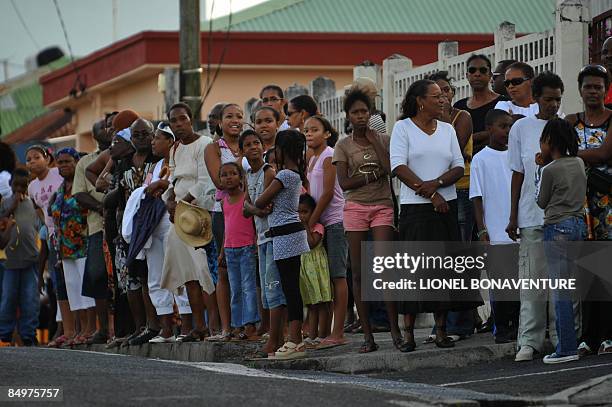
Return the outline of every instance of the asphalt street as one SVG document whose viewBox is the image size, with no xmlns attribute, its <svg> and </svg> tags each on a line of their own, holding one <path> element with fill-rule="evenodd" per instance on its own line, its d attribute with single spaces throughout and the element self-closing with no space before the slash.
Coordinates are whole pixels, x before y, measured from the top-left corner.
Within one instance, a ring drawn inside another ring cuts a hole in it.
<svg viewBox="0 0 612 407">
<path fill-rule="evenodd" d="M 64 399 L 62 403 L 45 402 L 45 405 L 108 406 L 145 405 L 149 406 L 192 405 L 221 406 L 234 405 L 291 407 L 301 405 L 328 406 L 412 406 L 417 399 L 430 405 L 442 400 L 476 400 L 488 405 L 523 405 L 516 396 L 543 397 L 576 385 L 585 380 L 612 373 L 612 357 L 590 357 L 575 363 L 552 367 L 536 361 L 518 364 L 510 360 L 505 360 L 463 368 L 445 369 L 423 369 L 407 372 L 371 375 L 343 375 L 309 371 L 256 370 L 237 364 L 162 361 L 137 357 L 81 351 L 56 350 L 41 348 L 0 348 L 0 386 L 41 387 L 62 386 Z M 22 402 L 16 403 L 0 403 L 0 405 L 42 405 Z"/>
</svg>

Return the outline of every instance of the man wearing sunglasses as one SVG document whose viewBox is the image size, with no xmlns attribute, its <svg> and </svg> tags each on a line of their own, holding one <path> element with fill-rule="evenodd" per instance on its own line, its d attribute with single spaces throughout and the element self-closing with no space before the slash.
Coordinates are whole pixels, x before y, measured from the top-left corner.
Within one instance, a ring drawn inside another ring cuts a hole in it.
<svg viewBox="0 0 612 407">
<path fill-rule="evenodd" d="M 482 54 L 474 54 L 469 57 L 466 64 L 467 68 L 466 76 L 472 90 L 472 96 L 458 101 L 454 104 L 455 108 L 468 111 L 472 117 L 473 129 L 473 154 L 475 154 L 487 145 L 489 138 L 488 132 L 485 129 L 485 115 L 501 100 L 505 98 L 491 90 L 490 85 L 492 76 L 490 59 L 486 56 Z"/>
<path fill-rule="evenodd" d="M 521 62 L 516 62 L 509 66 L 505 73 L 504 85 L 507 90 L 510 101 L 500 101 L 494 108 L 503 110 L 516 117 L 533 117 L 538 114 L 539 110 L 538 105 L 534 100 L 532 94 L 532 80 L 535 75 L 533 68 L 528 64 Z"/>
<path fill-rule="evenodd" d="M 509 66 L 516 62 L 516 60 L 503 60 L 498 63 L 493 72 L 492 83 L 492 87 L 493 91 L 508 98 L 507 90 L 504 84 L 505 78 L 505 73 Z"/>
</svg>

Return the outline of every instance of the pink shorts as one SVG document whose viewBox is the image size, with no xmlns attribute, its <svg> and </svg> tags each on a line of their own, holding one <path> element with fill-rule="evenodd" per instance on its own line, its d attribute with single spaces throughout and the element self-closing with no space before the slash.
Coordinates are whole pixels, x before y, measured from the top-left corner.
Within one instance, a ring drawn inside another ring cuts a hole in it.
<svg viewBox="0 0 612 407">
<path fill-rule="evenodd" d="M 394 211 L 392 207 L 381 205 L 365 205 L 349 201 L 346 201 L 343 213 L 343 217 L 344 229 L 347 231 L 366 231 L 373 227 L 384 226 L 394 227 Z"/>
</svg>

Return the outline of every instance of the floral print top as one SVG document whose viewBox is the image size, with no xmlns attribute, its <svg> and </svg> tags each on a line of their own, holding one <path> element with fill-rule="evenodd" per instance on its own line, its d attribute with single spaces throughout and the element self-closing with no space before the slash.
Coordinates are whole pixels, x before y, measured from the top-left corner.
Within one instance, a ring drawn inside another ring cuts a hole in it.
<svg viewBox="0 0 612 407">
<path fill-rule="evenodd" d="M 587 196 L 590 212 L 593 219 L 593 232 L 596 240 L 612 240 L 612 203 L 609 195 L 603 194 L 593 191 L 588 191 Z M 599 147 L 604 143 L 610 123 L 611 117 L 602 124 L 598 126 L 589 126 L 583 121 L 584 113 L 577 114 L 578 120 L 574 128 L 578 134 L 579 150 L 585 150 Z M 606 164 L 597 167 L 598 169 L 612 175 L 612 167 Z"/>
<path fill-rule="evenodd" d="M 74 196 L 69 192 L 65 191 L 65 181 L 57 191 L 55 199 L 51 205 L 51 212 L 55 227 L 53 243 L 57 250 L 61 259 L 77 259 L 87 257 L 87 210 L 81 207 Z"/>
</svg>

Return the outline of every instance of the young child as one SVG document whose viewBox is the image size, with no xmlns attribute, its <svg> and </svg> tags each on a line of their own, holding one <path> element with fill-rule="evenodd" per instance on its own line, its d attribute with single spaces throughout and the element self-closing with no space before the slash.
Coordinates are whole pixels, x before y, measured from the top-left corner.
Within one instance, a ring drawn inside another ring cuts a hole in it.
<svg viewBox="0 0 612 407">
<path fill-rule="evenodd" d="M 0 345 L 5 346 L 10 344 L 14 329 L 17 324 L 22 342 L 26 346 L 37 345 L 36 330 L 38 326 L 39 302 L 37 267 L 38 252 L 36 241 L 38 220 L 33 202 L 27 194 L 29 176 L 27 170 L 17 169 L 13 173 L 11 182 L 12 196 L 1 201 L 0 208 L 0 218 L 5 229 L 0 234 L 0 249 L 5 249 L 6 257 L 5 265 L 6 269 L 3 274 L 2 289 L 0 296 Z M 17 322 L 17 310 L 18 306 L 20 314 Z"/>
<path fill-rule="evenodd" d="M 222 164 L 220 168 L 220 179 L 225 192 L 222 203 L 225 224 L 224 245 L 220 255 L 220 259 L 225 256 L 230 284 L 231 298 L 231 323 L 234 328 L 240 328 L 239 339 L 246 340 L 255 336 L 256 324 L 260 320 L 257 306 L 255 240 L 255 232 L 252 219 L 248 218 L 243 215 L 246 194 L 242 189 L 244 178 L 242 169 L 238 163 L 232 161 Z"/>
<path fill-rule="evenodd" d="M 306 181 L 305 172 L 305 136 L 296 130 L 285 130 L 278 133 L 275 142 L 275 157 L 279 171 L 274 179 L 255 202 L 255 206 L 260 209 L 269 208 L 272 203 L 272 211 L 268 217 L 269 229 L 269 234 L 272 238 L 274 258 L 280 273 L 282 287 L 287 303 L 289 327 L 289 340 L 279 349 L 275 353 L 275 359 L 292 359 L 305 356 L 305 345 L 302 341 L 301 329 L 303 318 L 303 304 L 299 287 L 301 263 L 300 259 L 302 254 L 310 251 L 308 244 L 306 231 L 299 219 L 298 210 L 299 200 L 302 184 Z"/>
<path fill-rule="evenodd" d="M 309 222 L 309 227 L 313 228 L 317 223 L 321 223 L 325 229 L 325 237 L 324 241 L 329 267 L 329 271 L 334 291 L 334 325 L 331 335 L 327 336 L 329 327 L 325 326 L 325 330 L 319 333 L 325 336 L 321 343 L 322 347 L 328 347 L 342 345 L 348 343 L 343 335 L 343 328 L 348 300 L 347 268 L 348 244 L 343 225 L 343 210 L 345 202 L 343 194 L 336 175 L 336 169 L 332 162 L 334 151 L 333 147 L 338 139 L 338 133 L 331 125 L 327 119 L 317 115 L 311 117 L 306 120 L 304 129 L 308 147 L 313 156 L 309 159 L 308 169 L 309 191 L 316 204 Z M 326 319 L 331 323 L 331 317 Z"/>
<path fill-rule="evenodd" d="M 504 245 L 513 243 L 505 231 L 506 221 L 510 215 L 510 193 L 512 173 L 507 163 L 508 152 L 507 148 L 509 132 L 513 122 L 511 114 L 499 109 L 493 109 L 488 112 L 485 118 L 485 126 L 490 135 L 489 144 L 474 156 L 471 165 L 471 179 L 469 196 L 473 203 L 479 241 L 495 245 Z M 495 343 L 505 343 L 516 339 L 519 309 L 520 304 L 516 301 L 497 301 L 497 293 L 493 291 L 491 295 L 491 305 L 495 322 Z M 502 258 L 509 263 L 505 252 L 497 256 L 491 256 L 492 259 Z M 496 266 L 490 266 L 491 272 L 498 272 L 502 265 Z M 497 247 L 502 251 L 504 247 Z"/>
<path fill-rule="evenodd" d="M 267 324 L 269 336 L 268 340 L 261 350 L 257 352 L 254 356 L 258 358 L 273 358 L 275 351 L 283 345 L 283 339 L 281 334 L 282 320 L 282 315 L 287 303 L 281 285 L 279 272 L 274 260 L 272 238 L 264 236 L 268 229 L 268 210 L 256 208 L 253 204 L 270 184 L 276 175 L 275 171 L 269 164 L 264 162 L 263 141 L 258 134 L 250 130 L 246 130 L 240 135 L 239 144 L 243 155 L 248 161 L 247 180 L 248 198 L 245 203 L 244 215 L 253 217 L 257 234 L 261 296 L 263 310 L 262 325 Z"/>
<path fill-rule="evenodd" d="M 323 245 L 324 227 L 319 222 L 310 227 L 313 213 L 317 205 L 313 197 L 307 194 L 301 194 L 298 209 L 300 220 L 306 230 L 308 243 L 311 250 L 301 255 L 300 290 L 304 305 L 308 306 L 308 317 L 309 337 L 303 342 L 309 347 L 316 348 L 321 342 L 328 327 L 328 303 L 332 300 L 329 268 L 326 251 Z"/>
<path fill-rule="evenodd" d="M 545 212 L 544 225 L 544 249 L 547 260 L 550 279 L 567 279 L 575 276 L 575 266 L 571 258 L 571 248 L 566 242 L 585 240 L 586 228 L 583 218 L 583 206 L 586 193 L 587 180 L 583 161 L 577 157 L 578 147 L 576 130 L 564 119 L 552 119 L 544 127 L 540 141 L 541 152 L 536 155 L 536 164 L 543 166 L 539 190 L 537 196 L 537 204 Z M 574 306 L 570 292 L 554 289 L 553 294 L 558 341 L 555 352 L 544 357 L 543 362 L 547 364 L 561 363 L 578 360 L 576 333 L 574 321 Z"/>
</svg>

